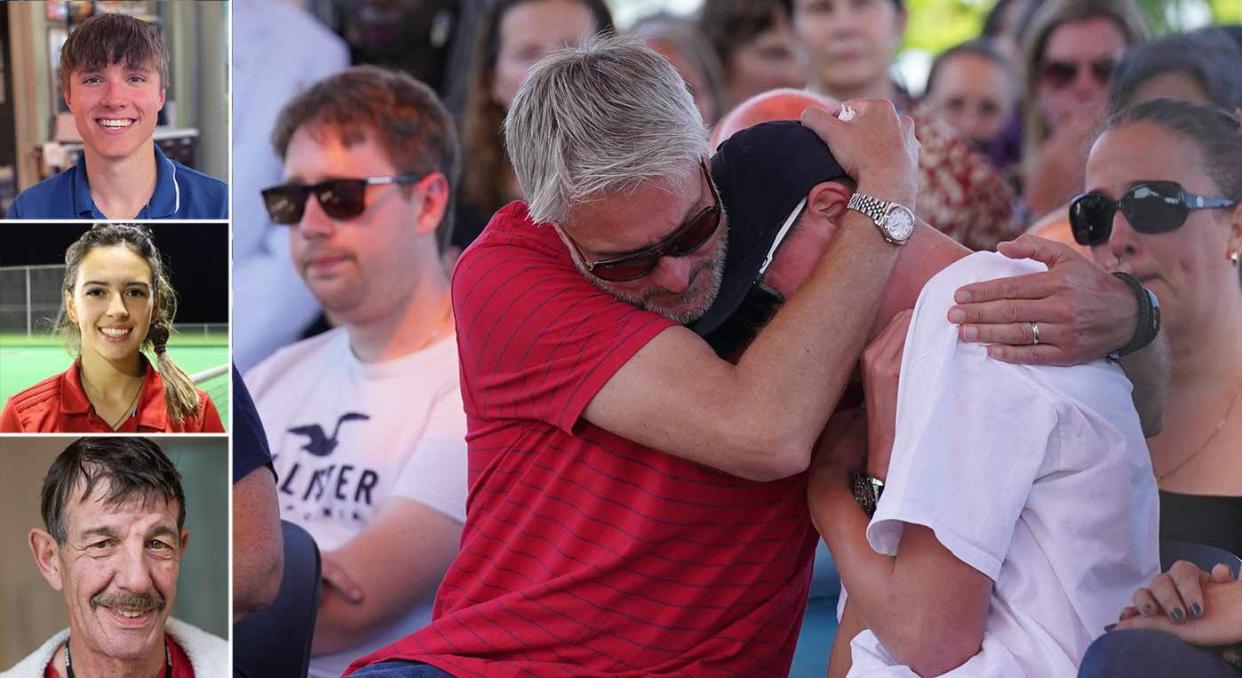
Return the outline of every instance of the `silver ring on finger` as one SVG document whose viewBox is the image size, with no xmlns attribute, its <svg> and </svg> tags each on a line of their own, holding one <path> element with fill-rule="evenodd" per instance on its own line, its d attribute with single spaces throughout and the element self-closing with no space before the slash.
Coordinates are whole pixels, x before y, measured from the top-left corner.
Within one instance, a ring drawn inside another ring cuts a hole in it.
<svg viewBox="0 0 1242 678">
<path fill-rule="evenodd" d="M 1037 321 L 1033 321 L 1030 323 L 1033 336 L 1032 345 L 1039 345 L 1040 341 L 1040 335 L 1039 326 Z"/>
</svg>

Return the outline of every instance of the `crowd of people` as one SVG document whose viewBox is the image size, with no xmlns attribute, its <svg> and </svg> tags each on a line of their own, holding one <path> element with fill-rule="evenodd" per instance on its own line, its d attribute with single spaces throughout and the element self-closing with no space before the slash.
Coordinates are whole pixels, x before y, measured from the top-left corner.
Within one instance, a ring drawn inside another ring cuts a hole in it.
<svg viewBox="0 0 1242 678">
<path fill-rule="evenodd" d="M 1242 273 L 1242 40 L 1221 26 L 1154 38 L 1132 0 L 1000 0 L 978 37 L 938 54 L 923 89 L 898 81 L 890 67 L 910 17 L 902 0 L 706 0 L 695 18 L 653 15 L 620 32 L 602 0 L 496 0 L 481 14 L 458 121 L 429 86 L 398 70 L 273 54 L 290 78 L 277 106 L 233 111 L 261 125 L 247 132 L 254 162 L 234 179 L 235 279 L 271 282 L 263 295 L 238 287 L 236 358 L 240 368 L 236 420 L 235 514 L 235 621 L 267 604 L 280 563 L 277 517 L 307 530 L 322 553 L 322 598 L 315 621 L 310 675 L 787 675 L 807 601 L 816 544 L 827 543 L 844 584 L 830 675 L 1091 676 L 1237 675 L 1242 668 L 1242 463 Z M 235 19 L 257 35 L 266 21 L 324 30 L 258 2 L 237 2 Z M 1221 560 L 1162 562 L 1162 545 L 1205 546 Z"/>
</svg>

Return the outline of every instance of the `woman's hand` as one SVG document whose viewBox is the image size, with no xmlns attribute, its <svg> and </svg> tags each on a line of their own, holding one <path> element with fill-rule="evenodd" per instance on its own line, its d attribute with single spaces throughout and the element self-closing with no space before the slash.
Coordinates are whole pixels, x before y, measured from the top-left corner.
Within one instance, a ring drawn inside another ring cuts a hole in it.
<svg viewBox="0 0 1242 678">
<path fill-rule="evenodd" d="M 1123 610 L 1116 629 L 1153 629 L 1167 632 L 1188 643 L 1199 646 L 1218 646 L 1242 642 L 1242 581 L 1234 581 L 1227 567 L 1218 564 L 1210 574 L 1185 561 L 1178 561 L 1168 572 L 1157 576 L 1149 587 L 1138 589 L 1134 595 L 1134 605 Z"/>
<path fill-rule="evenodd" d="M 886 480 L 895 434 L 899 376 L 904 345 L 913 311 L 907 310 L 895 315 L 881 332 L 865 349 L 862 356 L 864 392 L 867 415 L 867 475 L 882 480 Z"/>
</svg>

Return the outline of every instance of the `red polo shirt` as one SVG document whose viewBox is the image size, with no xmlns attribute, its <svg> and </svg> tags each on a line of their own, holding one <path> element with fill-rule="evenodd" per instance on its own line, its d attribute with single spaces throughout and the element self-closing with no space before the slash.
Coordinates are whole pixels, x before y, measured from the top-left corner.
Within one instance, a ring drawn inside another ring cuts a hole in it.
<svg viewBox="0 0 1242 678">
<path fill-rule="evenodd" d="M 171 678 L 195 678 L 192 664 L 185 652 L 177 643 L 169 638 L 168 643 L 171 662 Z M 60 674 L 54 667 L 56 654 L 60 652 L 59 648 L 45 668 L 44 678 L 61 678 Z"/>
<path fill-rule="evenodd" d="M 168 419 L 162 377 L 140 353 L 145 375 L 135 412 L 114 430 L 95 412 L 82 386 L 78 360 L 65 372 L 48 378 L 12 396 L 0 414 L 0 432 L 147 433 L 170 432 L 224 432 L 223 424 L 214 405 L 205 392 L 198 391 L 199 405 L 196 411 L 175 426 Z"/>
</svg>

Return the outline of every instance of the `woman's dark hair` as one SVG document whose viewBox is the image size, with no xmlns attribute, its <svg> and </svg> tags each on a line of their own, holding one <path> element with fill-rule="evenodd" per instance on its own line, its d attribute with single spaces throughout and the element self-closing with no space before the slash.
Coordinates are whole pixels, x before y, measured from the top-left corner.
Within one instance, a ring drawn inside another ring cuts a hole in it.
<svg viewBox="0 0 1242 678">
<path fill-rule="evenodd" d="M 1110 94 L 1110 110 L 1115 112 L 1131 104 L 1136 91 L 1144 84 L 1157 77 L 1171 73 L 1183 74 L 1193 79 L 1211 102 L 1230 111 L 1242 108 L 1242 50 L 1225 31 L 1218 28 L 1208 28 L 1189 33 L 1172 35 L 1137 46 L 1128 53 L 1115 71 Z"/>
<path fill-rule="evenodd" d="M 89 499 L 97 487 L 106 492 L 102 501 L 108 506 L 117 506 L 137 498 L 147 503 L 159 500 L 178 503 L 177 531 L 185 526 L 185 499 L 178 471 L 161 449 L 149 439 L 140 437 L 91 437 L 75 440 L 57 457 L 44 478 L 41 496 L 41 511 L 46 529 L 61 545 L 68 538 L 65 514 L 67 504 L 76 497 L 75 488 L 82 486 L 79 502 Z"/>
<path fill-rule="evenodd" d="M 698 28 L 711 45 L 726 76 L 730 76 L 730 56 L 733 52 L 755 40 L 760 35 L 777 27 L 782 20 L 788 25 L 792 25 L 793 0 L 705 0 L 698 19 Z"/>
<path fill-rule="evenodd" d="M 522 4 L 540 0 L 498 0 L 489 5 L 480 20 L 480 31 L 476 40 L 468 79 L 462 129 L 463 166 L 467 168 L 462 183 L 462 202 L 475 209 L 491 210 L 503 201 L 506 180 L 512 171 L 503 142 L 503 123 L 506 112 L 492 97 L 493 80 L 500 50 L 500 24 L 508 11 Z M 604 0 L 576 0 L 590 11 L 594 19 L 597 33 L 608 33 L 616 31 L 611 14 Z"/>
<path fill-rule="evenodd" d="M 1013 66 L 996 48 L 991 41 L 984 39 L 976 39 L 956 45 L 944 51 L 934 59 L 927 78 L 924 96 L 931 95 L 937 76 L 945 63 L 957 56 L 966 55 L 975 55 L 989 60 L 1001 67 L 1005 72 L 1011 74 L 1013 70 Z"/>
<path fill-rule="evenodd" d="M 1149 122 L 1175 133 L 1194 143 L 1203 159 L 1203 170 L 1217 185 L 1223 197 L 1236 201 L 1242 200 L 1242 123 L 1234 113 L 1212 104 L 1164 99 L 1156 99 L 1143 102 L 1122 110 L 1111 116 L 1104 126 L 1104 132 L 1132 123 Z"/>
<path fill-rule="evenodd" d="M 127 223 L 95 224 L 66 250 L 62 291 L 67 300 L 72 298 L 81 262 L 88 253 L 97 248 L 120 246 L 126 247 L 144 260 L 151 272 L 153 302 L 154 308 L 150 326 L 142 347 L 152 352 L 156 357 L 157 368 L 163 380 L 167 414 L 172 423 L 177 424 L 198 410 L 199 397 L 191 379 L 167 354 L 167 344 L 171 335 L 177 306 L 176 295 L 150 231 L 144 225 Z M 74 353 L 80 352 L 80 330 L 65 312 L 59 320 L 59 329 L 67 347 Z"/>
</svg>

